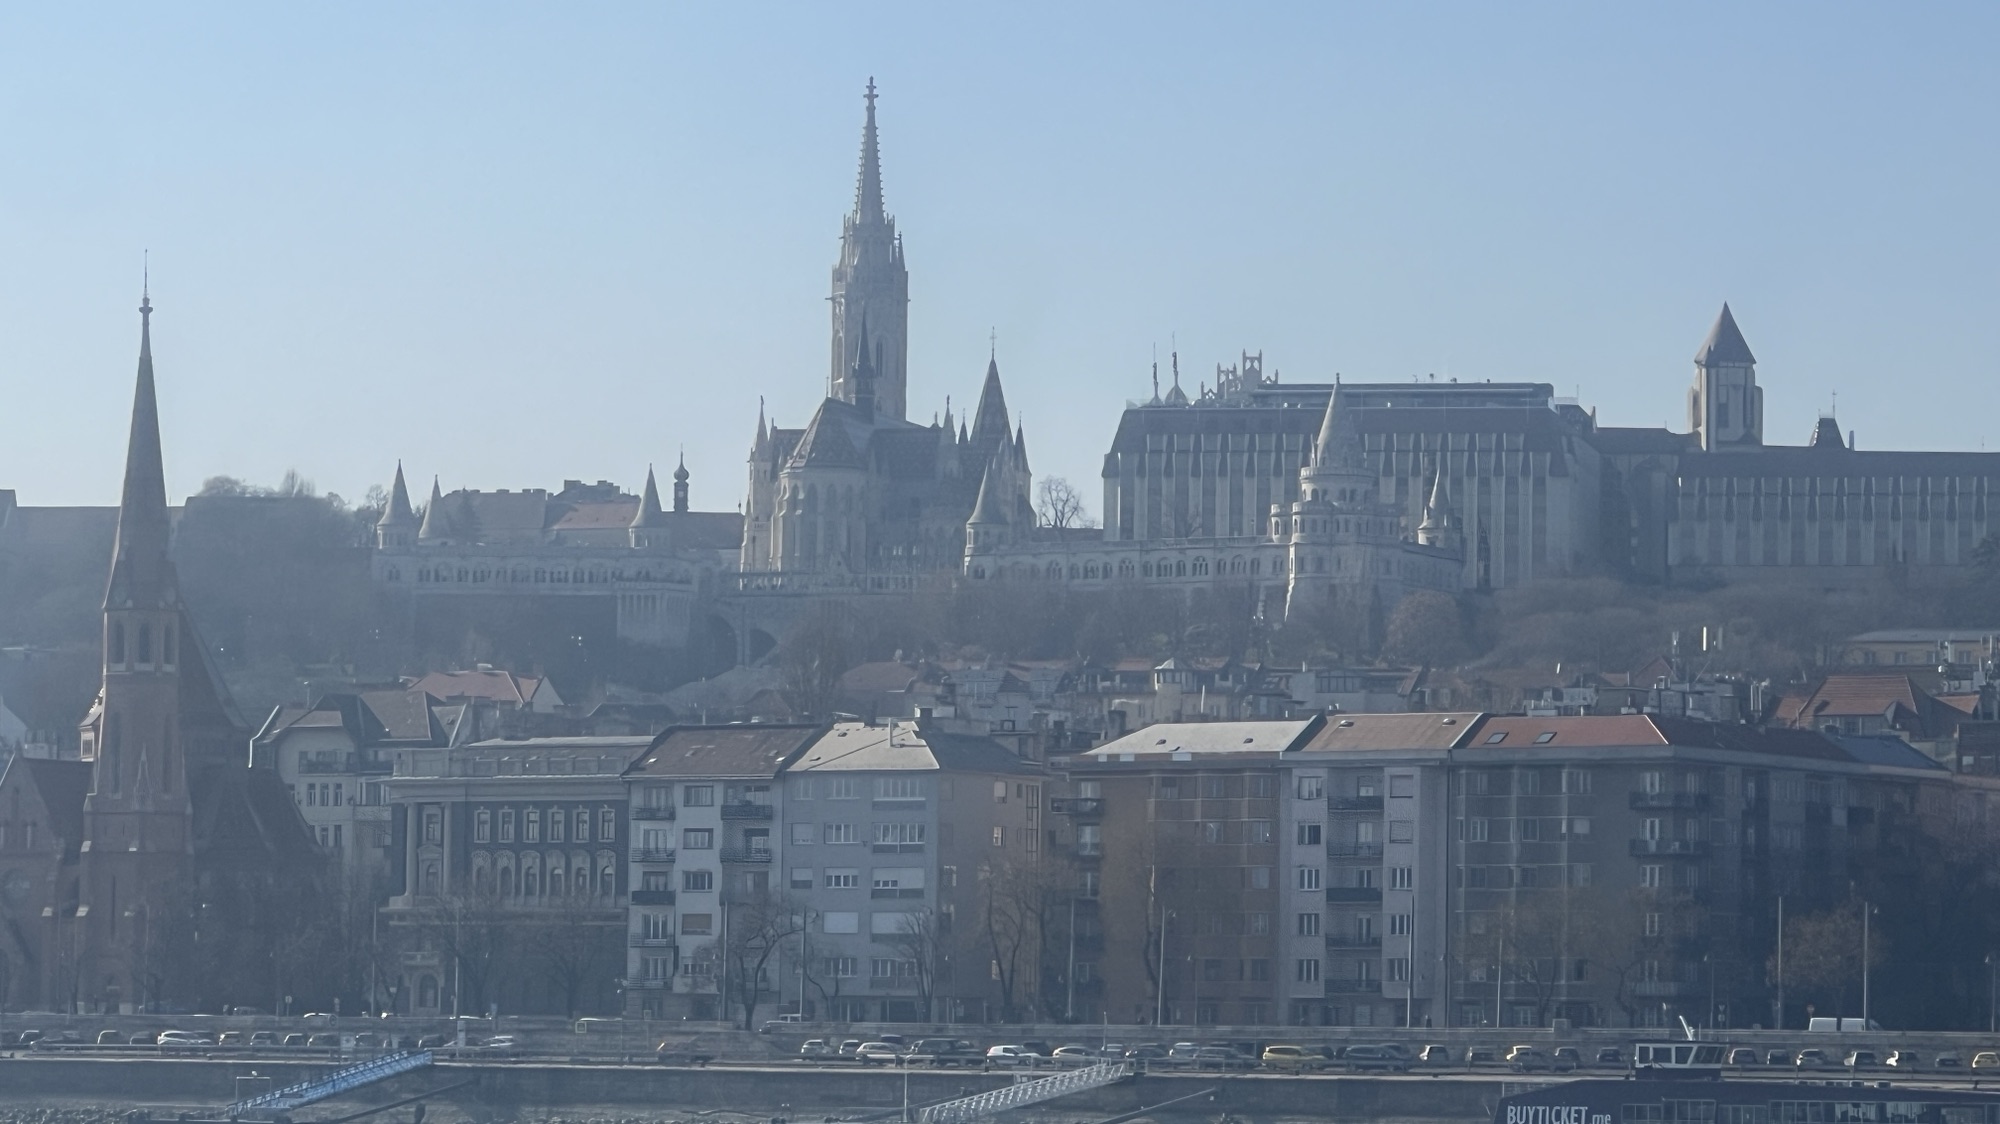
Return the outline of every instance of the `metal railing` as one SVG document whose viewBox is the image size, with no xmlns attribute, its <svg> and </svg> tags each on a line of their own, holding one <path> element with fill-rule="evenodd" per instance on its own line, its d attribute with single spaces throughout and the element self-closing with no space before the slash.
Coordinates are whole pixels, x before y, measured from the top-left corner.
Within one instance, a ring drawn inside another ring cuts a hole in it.
<svg viewBox="0 0 2000 1124">
<path fill-rule="evenodd" d="M 1328 798 L 1327 804 L 1330 810 L 1381 810 L 1384 806 L 1383 796 L 1377 795 L 1363 795 L 1349 796 L 1335 795 Z"/>
<path fill-rule="evenodd" d="M 1092 1065 L 1038 1080 L 1020 1081 L 1010 1086 L 930 1106 L 921 1111 L 918 1124 L 963 1124 L 1076 1093 L 1109 1085 L 1130 1076 L 1130 1067 L 1121 1062 Z"/>
<path fill-rule="evenodd" d="M 1378 887 L 1328 887 L 1326 891 L 1326 900 L 1330 903 L 1355 903 L 1378 902 L 1382 899 L 1382 889 Z"/>
<path fill-rule="evenodd" d="M 430 1051 L 395 1053 L 341 1069 L 322 1077 L 233 1103 L 224 1109 L 225 1116 L 233 1120 L 250 1111 L 261 1109 L 283 1112 L 331 1098 L 351 1090 L 431 1065 L 434 1057 Z"/>
<path fill-rule="evenodd" d="M 1698 840 L 1632 839 L 1629 845 L 1629 854 L 1635 857 L 1654 856 L 1687 857 L 1704 857 L 1708 852 L 1708 842 Z"/>
<path fill-rule="evenodd" d="M 677 810 L 672 806 L 649 806 L 641 805 L 630 808 L 630 818 L 636 821 L 674 821 L 677 817 Z"/>
<path fill-rule="evenodd" d="M 720 860 L 725 863 L 770 863 L 773 859 L 773 852 L 770 848 L 725 847 L 721 849 Z"/>
<path fill-rule="evenodd" d="M 1636 810 L 1687 810 L 1706 811 L 1711 801 L 1706 793 L 1676 792 L 1655 792 L 1633 791 L 1629 797 L 1629 808 Z"/>
<path fill-rule="evenodd" d="M 1328 858 L 1380 858 L 1383 854 L 1383 844 L 1379 841 L 1367 841 L 1365 842 L 1329 842 L 1326 847 Z"/>
<path fill-rule="evenodd" d="M 650 847 L 634 847 L 631 851 L 631 860 L 635 862 L 648 863 L 671 863 L 675 861 L 675 852 L 674 848 Z"/>
<path fill-rule="evenodd" d="M 773 805 L 745 802 L 724 803 L 721 807 L 721 819 L 726 820 L 769 820 L 773 818 Z"/>
</svg>

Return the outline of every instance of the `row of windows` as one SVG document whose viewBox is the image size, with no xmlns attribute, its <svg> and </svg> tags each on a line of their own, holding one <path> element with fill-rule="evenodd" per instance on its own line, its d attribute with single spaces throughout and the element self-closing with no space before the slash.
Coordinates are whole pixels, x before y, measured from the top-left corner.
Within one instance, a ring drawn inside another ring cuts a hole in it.
<svg viewBox="0 0 2000 1124">
<path fill-rule="evenodd" d="M 1294 978 L 1296 982 L 1307 983 L 1319 982 L 1322 978 L 1322 961 L 1317 958 L 1300 958 L 1295 961 Z M 1408 957 L 1390 957 L 1383 961 L 1383 980 L 1401 982 L 1409 981 L 1410 961 Z M 1349 978 L 1357 982 L 1366 983 L 1374 981 L 1375 963 L 1369 960 L 1351 961 L 1354 974 Z"/>
<path fill-rule="evenodd" d="M 1585 862 L 1565 865 L 1525 866 L 1470 866 L 1454 869 L 1453 880 L 1455 885 L 1471 889 L 1502 889 L 1571 886 L 1581 887 L 1593 885 L 1593 866 Z M 1642 885 L 1659 886 L 1657 882 L 1643 883 L 1644 871 L 1651 870 L 1657 872 L 1663 868 L 1656 866 L 1642 867 Z"/>
<path fill-rule="evenodd" d="M 519 826 L 519 840 L 525 842 L 547 842 L 592 842 L 592 810 L 582 807 L 567 810 L 555 807 L 545 809 L 532 807 L 524 809 L 503 808 L 496 811 L 483 807 L 474 812 L 473 841 L 479 843 L 516 841 L 517 822 Z M 617 811 L 606 806 L 595 811 L 596 842 L 614 842 L 617 837 Z"/>
<path fill-rule="evenodd" d="M 129 653 L 133 657 L 132 662 L 140 666 L 150 666 L 155 662 L 154 635 L 151 623 L 142 621 L 135 630 L 136 645 L 128 654 L 126 625 L 122 622 L 115 622 L 111 625 L 108 643 L 107 662 L 114 666 L 126 666 Z M 163 668 L 172 669 L 176 662 L 176 633 L 173 625 L 169 623 L 162 626 L 160 637 L 161 641 L 157 655 L 158 662 Z"/>
<path fill-rule="evenodd" d="M 1316 865 L 1306 865 L 1295 868 L 1295 888 L 1302 891 L 1316 891 L 1322 889 L 1323 869 Z M 1386 868 L 1387 888 L 1393 890 L 1409 890 L 1414 888 L 1414 872 L 1411 866 L 1392 866 Z M 1351 872 L 1355 880 L 1352 888 L 1368 889 L 1377 887 L 1376 872 L 1373 868 L 1361 868 Z"/>
<path fill-rule="evenodd" d="M 1555 841 L 1567 838 L 1588 836 L 1592 833 L 1590 817 L 1527 818 L 1518 819 L 1472 817 L 1459 819 L 1457 823 L 1458 839 L 1467 842 L 1508 842 L 1514 839 L 1523 842 Z M 1649 820 L 1656 832 L 1659 820 Z M 1659 835 L 1653 834 L 1647 837 L 1657 839 Z"/>
<path fill-rule="evenodd" d="M 791 823 L 789 827 L 789 838 L 792 845 L 805 846 L 821 843 L 832 845 L 855 844 L 862 842 L 862 829 L 871 826 L 848 823 Z M 875 844 L 922 845 L 927 842 L 928 824 L 921 822 L 879 822 L 872 825 L 869 835 Z"/>
</svg>

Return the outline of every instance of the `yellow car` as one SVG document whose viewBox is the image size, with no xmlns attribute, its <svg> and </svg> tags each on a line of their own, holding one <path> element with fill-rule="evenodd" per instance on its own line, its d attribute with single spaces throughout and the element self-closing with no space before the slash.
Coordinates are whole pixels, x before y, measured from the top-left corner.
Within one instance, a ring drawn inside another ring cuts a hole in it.
<svg viewBox="0 0 2000 1124">
<path fill-rule="evenodd" d="M 1982 1051 L 1975 1054 L 1971 1063 L 1971 1069 L 2000 1069 L 2000 1054 L 1993 1051 Z"/>
<path fill-rule="evenodd" d="M 1327 1060 L 1321 1055 L 1298 1045 L 1270 1045 L 1265 1048 L 1260 1057 L 1260 1063 L 1264 1068 L 1294 1073 L 1299 1073 L 1322 1068 Z"/>
</svg>

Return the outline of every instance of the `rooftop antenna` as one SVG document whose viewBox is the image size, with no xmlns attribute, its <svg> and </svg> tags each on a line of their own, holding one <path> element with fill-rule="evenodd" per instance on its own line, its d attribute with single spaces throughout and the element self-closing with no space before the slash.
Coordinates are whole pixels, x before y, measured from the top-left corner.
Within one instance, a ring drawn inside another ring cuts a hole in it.
<svg viewBox="0 0 2000 1124">
<path fill-rule="evenodd" d="M 990 328 L 989 337 L 989 356 L 990 360 L 997 360 L 997 326 Z"/>
</svg>

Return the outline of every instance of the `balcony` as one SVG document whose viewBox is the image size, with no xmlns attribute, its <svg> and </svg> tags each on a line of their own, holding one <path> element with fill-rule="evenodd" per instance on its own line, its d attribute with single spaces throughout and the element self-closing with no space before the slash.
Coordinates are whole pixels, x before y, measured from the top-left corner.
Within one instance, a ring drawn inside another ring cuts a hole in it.
<svg viewBox="0 0 2000 1124">
<path fill-rule="evenodd" d="M 1101 798 L 1050 798 L 1049 808 L 1052 813 L 1084 817 L 1102 816 L 1105 801 Z"/>
<path fill-rule="evenodd" d="M 770 821 L 773 817 L 773 809 L 771 805 L 744 801 L 726 803 L 721 806 L 720 812 L 722 820 L 757 821 Z"/>
<path fill-rule="evenodd" d="M 1633 791 L 1629 798 L 1629 807 L 1634 810 L 1669 810 L 1706 812 L 1710 806 L 1710 797 L 1705 793 L 1679 792 L 1653 792 Z"/>
<path fill-rule="evenodd" d="M 723 847 L 721 851 L 720 858 L 723 863 L 752 864 L 769 864 L 773 858 L 773 851 L 766 847 Z"/>
<path fill-rule="evenodd" d="M 647 991 L 652 990 L 667 990 L 671 984 L 671 979 L 666 977 L 640 977 L 626 979 L 623 984 L 627 990 Z"/>
<path fill-rule="evenodd" d="M 875 810 L 898 811 L 922 811 L 926 806 L 926 798 L 921 796 L 911 797 L 878 797 L 871 798 L 871 808 Z"/>
<path fill-rule="evenodd" d="M 634 847 L 630 853 L 631 861 L 639 863 L 670 864 L 674 862 L 676 853 L 673 848 L 651 847 Z"/>
<path fill-rule="evenodd" d="M 1330 949 L 1379 949 L 1382 944 L 1382 937 L 1378 934 L 1328 933 L 1325 939 L 1326 947 Z"/>
<path fill-rule="evenodd" d="M 1327 805 L 1330 810 L 1341 811 L 1381 811 L 1384 806 L 1384 798 L 1379 795 L 1357 795 L 1351 796 L 1337 795 L 1329 796 Z"/>
<path fill-rule="evenodd" d="M 1366 842 L 1332 842 L 1327 844 L 1327 854 L 1329 858 L 1379 859 L 1383 854 L 1383 845 L 1379 840 Z"/>
<path fill-rule="evenodd" d="M 1326 900 L 1330 903 L 1379 903 L 1382 899 L 1383 893 L 1381 887 L 1328 887 L 1326 891 Z"/>
<path fill-rule="evenodd" d="M 1325 981 L 1325 993 L 1329 995 L 1341 994 L 1362 995 L 1381 995 L 1381 981 L 1373 979 L 1330 979 Z"/>
<path fill-rule="evenodd" d="M 672 805 L 662 806 L 641 806 L 632 806 L 630 810 L 630 818 L 635 821 L 672 821 L 676 819 L 676 810 Z"/>
<path fill-rule="evenodd" d="M 925 851 L 925 843 L 921 841 L 913 842 L 878 842 L 872 844 L 872 852 L 876 854 L 919 853 Z"/>
<path fill-rule="evenodd" d="M 925 897 L 926 891 L 922 888 L 871 888 L 870 899 L 919 899 Z"/>
<path fill-rule="evenodd" d="M 676 942 L 671 936 L 653 937 L 637 933 L 632 933 L 629 938 L 628 945 L 633 948 L 650 949 L 661 949 L 672 948 Z"/>
<path fill-rule="evenodd" d="M 1635 857 L 1653 857 L 1657 856 L 1695 858 L 1707 857 L 1709 846 L 1707 842 L 1698 840 L 1634 839 L 1629 842 L 1629 854 Z"/>
<path fill-rule="evenodd" d="M 675 890 L 650 890 L 636 889 L 629 892 L 630 903 L 635 906 L 658 905 L 673 905 L 675 901 Z"/>
</svg>

